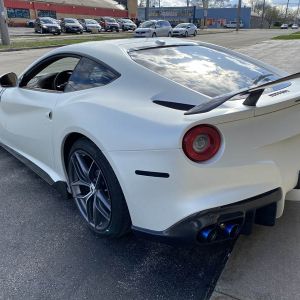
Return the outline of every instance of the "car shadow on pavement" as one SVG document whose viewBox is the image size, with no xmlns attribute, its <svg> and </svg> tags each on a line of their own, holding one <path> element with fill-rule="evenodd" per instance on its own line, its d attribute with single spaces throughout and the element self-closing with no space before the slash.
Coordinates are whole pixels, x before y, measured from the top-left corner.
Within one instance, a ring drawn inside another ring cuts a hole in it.
<svg viewBox="0 0 300 300">
<path fill-rule="evenodd" d="M 0 298 L 45 299 L 170 299 L 208 299 L 233 247 L 233 242 L 203 246 L 172 246 L 142 239 L 131 234 L 119 240 L 111 240 L 98 238 L 88 229 L 79 215 L 73 201 L 63 199 L 60 194 L 7 152 L 0 148 L 0 263 Z"/>
</svg>

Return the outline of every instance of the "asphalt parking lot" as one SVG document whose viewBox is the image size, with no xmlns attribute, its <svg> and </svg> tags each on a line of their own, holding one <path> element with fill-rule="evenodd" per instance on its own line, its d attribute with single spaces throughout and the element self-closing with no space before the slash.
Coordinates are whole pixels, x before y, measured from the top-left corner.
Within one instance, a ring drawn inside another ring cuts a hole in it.
<svg viewBox="0 0 300 300">
<path fill-rule="evenodd" d="M 198 247 L 176 247 L 143 240 L 131 235 L 118 241 L 100 239 L 96 237 L 87 229 L 76 210 L 74 202 L 62 198 L 60 194 L 7 152 L 1 149 L 0 158 L 0 299 L 151 299 L 208 299 L 223 268 L 233 245 L 229 243 Z M 205 41 L 218 43 L 224 46 L 232 39 L 231 47 L 249 55 L 265 60 L 292 72 L 299 65 L 299 56 L 295 55 L 300 43 L 285 42 L 284 46 L 296 50 L 288 56 L 277 50 L 282 47 L 281 41 L 270 41 L 259 44 L 261 37 L 247 39 L 245 34 L 238 35 L 224 34 L 216 34 L 202 37 Z M 11 71 L 19 73 L 31 62 L 49 49 L 0 53 L 0 73 Z M 245 40 L 252 40 L 251 45 L 245 45 Z M 225 299 L 225 294 L 221 294 L 221 299 Z M 253 243 L 256 243 L 254 234 Z"/>
<path fill-rule="evenodd" d="M 1 222 L 0 231 L 0 299 L 205 299 L 213 289 L 216 281 L 226 261 L 231 247 L 229 243 L 205 247 L 182 248 L 151 242 L 143 239 L 139 239 L 132 235 L 117 241 L 97 238 L 90 232 L 81 219 L 72 201 L 63 199 L 59 193 L 4 150 L 0 150 L 0 218 Z"/>
</svg>

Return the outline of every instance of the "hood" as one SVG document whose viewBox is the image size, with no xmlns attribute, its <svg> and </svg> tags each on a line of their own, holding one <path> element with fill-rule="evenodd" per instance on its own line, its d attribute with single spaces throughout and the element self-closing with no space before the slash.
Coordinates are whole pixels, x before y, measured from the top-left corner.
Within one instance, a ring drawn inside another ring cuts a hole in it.
<svg viewBox="0 0 300 300">
<path fill-rule="evenodd" d="M 137 32 L 141 31 L 144 32 L 148 32 L 152 30 L 151 28 L 137 28 L 136 30 Z"/>
</svg>

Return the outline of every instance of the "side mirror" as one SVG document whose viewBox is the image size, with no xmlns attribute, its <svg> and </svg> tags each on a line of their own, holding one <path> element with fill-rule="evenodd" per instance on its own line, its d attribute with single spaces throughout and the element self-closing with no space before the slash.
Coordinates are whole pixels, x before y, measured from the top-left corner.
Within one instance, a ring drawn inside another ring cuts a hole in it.
<svg viewBox="0 0 300 300">
<path fill-rule="evenodd" d="M 6 74 L 1 76 L 0 79 L 0 86 L 5 87 L 3 88 L 16 87 L 18 82 L 18 78 L 16 74 L 12 72 Z"/>
</svg>

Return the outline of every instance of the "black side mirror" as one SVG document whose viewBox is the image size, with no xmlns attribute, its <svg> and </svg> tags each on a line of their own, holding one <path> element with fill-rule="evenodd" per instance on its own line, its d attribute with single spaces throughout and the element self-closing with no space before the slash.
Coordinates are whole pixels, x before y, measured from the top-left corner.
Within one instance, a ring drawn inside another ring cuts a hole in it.
<svg viewBox="0 0 300 300">
<path fill-rule="evenodd" d="M 18 78 L 16 74 L 12 72 L 6 74 L 1 76 L 0 79 L 0 86 L 4 88 L 15 87 L 16 87 L 18 82 Z"/>
</svg>

